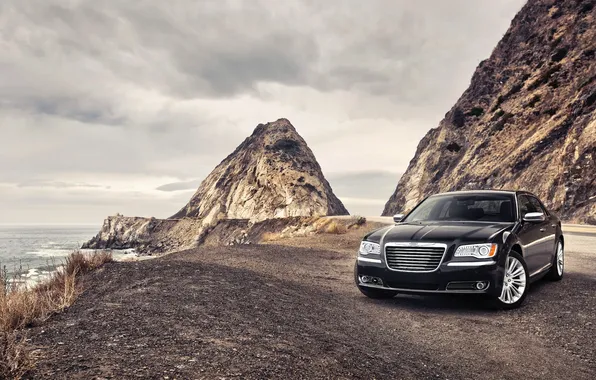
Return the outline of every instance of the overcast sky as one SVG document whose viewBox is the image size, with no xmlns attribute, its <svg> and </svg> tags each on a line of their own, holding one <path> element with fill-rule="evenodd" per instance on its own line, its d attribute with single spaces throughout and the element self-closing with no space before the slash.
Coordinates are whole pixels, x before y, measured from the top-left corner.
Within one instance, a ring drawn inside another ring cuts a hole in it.
<svg viewBox="0 0 596 380">
<path fill-rule="evenodd" d="M 287 117 L 311 147 L 332 187 L 352 213 L 378 216 L 413 155 L 419 140 L 430 128 L 434 128 L 465 89 L 478 62 L 488 57 L 525 1 L 519 0 L 366 0 L 307 0 L 183 1 L 21 0 L 0 2 L 0 223 L 79 223 L 100 224 L 105 216 L 115 214 L 167 217 L 182 207 L 205 176 L 261 123 Z"/>
</svg>

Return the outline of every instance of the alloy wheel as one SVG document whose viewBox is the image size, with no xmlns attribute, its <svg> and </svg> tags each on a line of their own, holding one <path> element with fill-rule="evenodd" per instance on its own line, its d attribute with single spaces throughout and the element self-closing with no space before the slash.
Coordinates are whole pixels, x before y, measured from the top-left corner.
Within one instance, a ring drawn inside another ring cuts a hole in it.
<svg viewBox="0 0 596 380">
<path fill-rule="evenodd" d="M 558 243 L 557 252 L 557 263 L 556 263 L 559 276 L 562 276 L 564 268 L 564 252 L 563 247 L 561 243 Z"/>
<path fill-rule="evenodd" d="M 506 261 L 505 272 L 501 296 L 499 298 L 500 301 L 506 304 L 513 304 L 520 300 L 525 293 L 526 285 L 526 272 L 523 265 L 517 258 L 509 256 Z"/>
</svg>

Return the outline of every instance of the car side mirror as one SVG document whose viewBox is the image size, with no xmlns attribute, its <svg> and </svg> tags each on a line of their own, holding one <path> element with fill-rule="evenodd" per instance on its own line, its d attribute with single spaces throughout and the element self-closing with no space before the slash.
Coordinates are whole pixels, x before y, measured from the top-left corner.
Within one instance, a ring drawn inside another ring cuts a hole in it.
<svg viewBox="0 0 596 380">
<path fill-rule="evenodd" d="M 397 223 L 401 222 L 404 218 L 404 214 L 397 214 L 393 216 L 393 220 L 396 224 Z"/>
<path fill-rule="evenodd" d="M 533 223 L 537 223 L 542 222 L 546 220 L 545 215 L 541 212 L 529 212 L 531 213 L 526 213 L 523 217 L 523 221 Z"/>
</svg>

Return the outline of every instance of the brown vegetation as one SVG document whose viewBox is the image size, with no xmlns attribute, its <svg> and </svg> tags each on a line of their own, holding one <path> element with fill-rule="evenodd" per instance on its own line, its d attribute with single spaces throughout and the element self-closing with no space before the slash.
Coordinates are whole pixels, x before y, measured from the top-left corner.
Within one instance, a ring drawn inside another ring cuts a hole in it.
<svg viewBox="0 0 596 380">
<path fill-rule="evenodd" d="M 366 219 L 364 217 L 354 216 L 354 217 L 343 219 L 325 218 L 321 218 L 312 223 L 316 233 L 321 234 L 325 233 L 328 234 L 343 234 L 347 233 L 349 229 L 358 228 L 362 226 L 366 223 Z"/>
<path fill-rule="evenodd" d="M 0 273 L 0 334 L 0 379 L 18 379 L 31 369 L 35 361 L 35 353 L 26 343 L 25 335 L 19 330 L 45 320 L 51 315 L 62 311 L 73 303 L 78 293 L 76 282 L 77 276 L 84 274 L 99 267 L 105 263 L 113 260 L 110 252 L 97 252 L 90 254 L 84 254 L 78 251 L 71 254 L 65 261 L 64 266 L 53 274 L 49 280 L 31 288 L 16 282 L 11 282 L 6 273 Z"/>
<path fill-rule="evenodd" d="M 343 224 L 339 223 L 336 221 L 332 221 L 332 222 L 327 224 L 327 226 L 325 230 L 325 233 L 334 234 L 343 234 L 347 233 L 347 227 Z"/>
<path fill-rule="evenodd" d="M 261 235 L 261 241 L 264 242 L 268 242 L 275 241 L 281 238 L 281 234 L 279 233 L 270 232 L 266 232 Z"/>
</svg>

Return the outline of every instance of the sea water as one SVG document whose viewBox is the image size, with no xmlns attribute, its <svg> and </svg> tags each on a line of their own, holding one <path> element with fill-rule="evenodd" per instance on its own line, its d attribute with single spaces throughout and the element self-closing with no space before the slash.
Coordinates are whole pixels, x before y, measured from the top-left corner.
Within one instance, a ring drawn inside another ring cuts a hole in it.
<svg viewBox="0 0 596 380">
<path fill-rule="evenodd" d="M 44 277 L 63 264 L 64 260 L 70 253 L 79 248 L 99 231 L 100 226 L 30 225 L 26 226 L 10 225 L 0 225 L 0 270 L 8 272 L 9 277 L 19 273 L 34 281 L 39 277 Z"/>
</svg>

